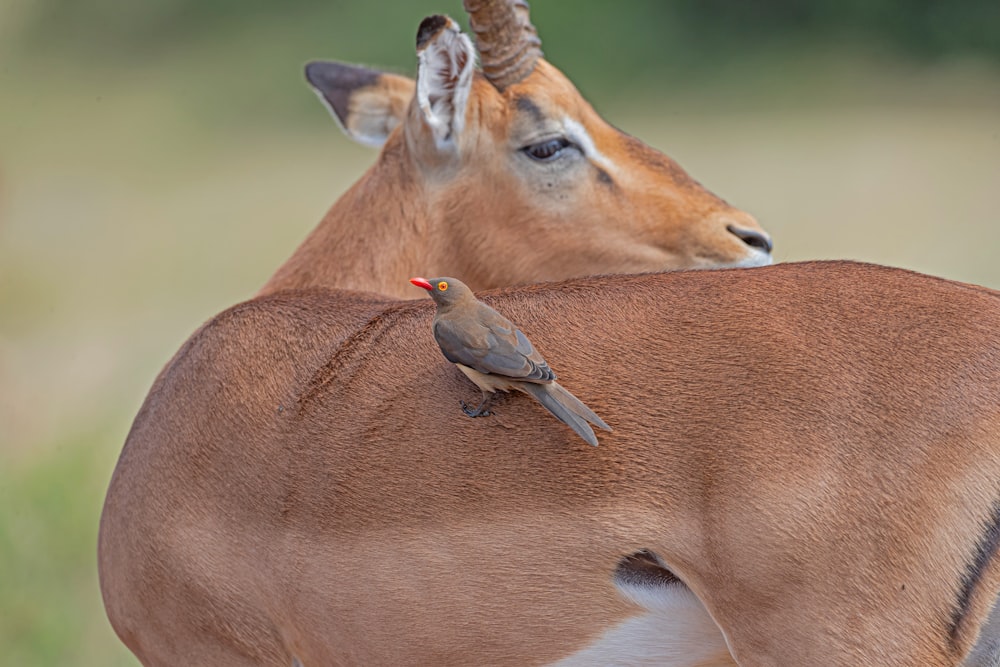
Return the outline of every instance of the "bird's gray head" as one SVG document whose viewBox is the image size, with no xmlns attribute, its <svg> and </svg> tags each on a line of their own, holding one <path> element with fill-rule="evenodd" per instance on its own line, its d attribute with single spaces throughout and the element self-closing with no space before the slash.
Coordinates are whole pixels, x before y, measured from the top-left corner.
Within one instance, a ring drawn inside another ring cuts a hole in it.
<svg viewBox="0 0 1000 667">
<path fill-rule="evenodd" d="M 413 284 L 427 290 L 432 298 L 439 307 L 451 305 L 465 298 L 474 297 L 470 288 L 460 281 L 452 277 L 424 278 L 416 277 L 409 280 Z"/>
</svg>

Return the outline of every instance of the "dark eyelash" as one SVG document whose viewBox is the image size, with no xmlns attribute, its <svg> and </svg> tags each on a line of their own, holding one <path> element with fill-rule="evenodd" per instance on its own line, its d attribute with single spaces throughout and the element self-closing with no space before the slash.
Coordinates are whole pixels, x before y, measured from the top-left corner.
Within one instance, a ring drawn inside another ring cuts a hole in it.
<svg viewBox="0 0 1000 667">
<path fill-rule="evenodd" d="M 537 161 L 548 161 L 558 156 L 565 149 L 573 145 L 569 140 L 563 137 L 559 137 L 530 145 L 522 149 L 528 156 Z"/>
</svg>

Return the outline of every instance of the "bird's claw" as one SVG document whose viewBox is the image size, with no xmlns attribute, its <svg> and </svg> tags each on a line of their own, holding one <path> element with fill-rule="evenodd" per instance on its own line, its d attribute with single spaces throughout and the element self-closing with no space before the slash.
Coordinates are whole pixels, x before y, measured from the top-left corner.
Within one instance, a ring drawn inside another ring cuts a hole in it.
<svg viewBox="0 0 1000 667">
<path fill-rule="evenodd" d="M 464 401 L 460 401 L 461 406 L 464 413 L 469 417 L 474 418 L 482 416 L 488 416 L 491 414 L 488 410 L 484 410 L 482 406 L 475 408 L 470 408 Z"/>
</svg>

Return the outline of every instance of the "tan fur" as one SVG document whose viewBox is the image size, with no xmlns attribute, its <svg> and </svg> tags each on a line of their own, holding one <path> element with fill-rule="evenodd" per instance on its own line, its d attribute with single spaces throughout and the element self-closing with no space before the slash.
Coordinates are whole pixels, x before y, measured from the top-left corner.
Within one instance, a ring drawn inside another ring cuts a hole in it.
<svg viewBox="0 0 1000 667">
<path fill-rule="evenodd" d="M 381 73 L 375 85 L 356 89 L 349 99 L 349 111 L 345 131 L 354 136 L 360 137 L 389 135 L 399 124 L 399 120 L 405 116 L 405 112 L 413 95 L 414 86 L 412 80 L 406 77 L 387 73 Z"/>
<path fill-rule="evenodd" d="M 958 665 L 971 649 L 1000 590 L 1000 558 L 983 540 L 1000 493 L 1000 293 L 907 272 L 851 263 L 811 263 L 755 269 L 604 278 L 504 291 L 483 299 L 509 316 L 572 382 L 574 392 L 616 427 L 591 448 L 526 397 L 512 393 L 489 418 L 467 419 L 457 405 L 478 393 L 440 353 L 430 333 L 432 302 L 388 302 L 369 295 L 319 290 L 284 292 L 235 306 L 197 331 L 157 379 L 133 426 L 108 491 L 99 540 L 100 585 L 114 629 L 145 665 L 290 665 L 295 655 L 303 665 L 541 665 L 581 652 L 624 621 L 643 613 L 613 583 L 619 562 L 642 549 L 647 568 L 660 561 L 688 586 L 714 618 L 740 665 Z M 977 551 L 983 551 L 963 614 L 954 615 Z M 587 325 L 597 312 L 608 335 L 595 337 Z"/>
<path fill-rule="evenodd" d="M 268 294 L 284 289 L 320 286 L 373 291 L 401 298 L 414 298 L 406 278 L 416 274 L 458 275 L 475 290 L 588 275 L 721 266 L 759 265 L 771 262 L 768 253 L 751 247 L 728 228 L 764 234 L 756 220 L 707 191 L 666 156 L 607 124 L 558 69 L 541 59 L 529 77 L 501 92 L 477 72 L 472 82 L 463 128 L 453 152 L 439 150 L 414 98 L 399 117 L 401 95 L 414 96 L 401 77 L 385 75 L 354 90 L 340 121 L 348 133 L 368 138 L 394 126 L 374 166 L 334 204 L 321 223 L 259 293 Z M 527 145 L 565 134 L 565 121 L 582 127 L 604 160 L 579 160 L 571 166 L 533 164 L 521 150 Z"/>
</svg>

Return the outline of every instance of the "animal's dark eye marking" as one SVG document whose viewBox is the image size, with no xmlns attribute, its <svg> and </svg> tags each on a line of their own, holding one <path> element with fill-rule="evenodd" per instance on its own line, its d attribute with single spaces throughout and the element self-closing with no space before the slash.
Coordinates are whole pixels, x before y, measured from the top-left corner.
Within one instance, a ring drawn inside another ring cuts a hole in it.
<svg viewBox="0 0 1000 667">
<path fill-rule="evenodd" d="M 531 116 L 533 121 L 537 125 L 542 125 L 545 120 L 545 116 L 537 105 L 529 97 L 523 96 L 516 97 L 515 103 L 518 110 Z"/>
<path fill-rule="evenodd" d="M 566 149 L 575 145 L 563 136 L 558 138 L 551 139 L 535 144 L 529 145 L 522 149 L 531 158 L 538 161 L 548 161 L 557 157 Z"/>
</svg>

